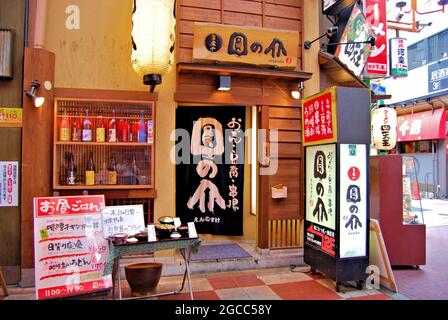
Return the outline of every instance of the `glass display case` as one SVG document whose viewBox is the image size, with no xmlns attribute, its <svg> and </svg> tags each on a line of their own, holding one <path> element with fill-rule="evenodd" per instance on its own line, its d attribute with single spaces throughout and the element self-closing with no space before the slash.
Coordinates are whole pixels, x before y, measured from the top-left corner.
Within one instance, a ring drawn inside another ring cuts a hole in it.
<svg viewBox="0 0 448 320">
<path fill-rule="evenodd" d="M 408 156 L 402 156 L 402 170 L 403 192 L 403 224 L 424 224 L 424 220 L 419 188 L 414 157 Z"/>
</svg>

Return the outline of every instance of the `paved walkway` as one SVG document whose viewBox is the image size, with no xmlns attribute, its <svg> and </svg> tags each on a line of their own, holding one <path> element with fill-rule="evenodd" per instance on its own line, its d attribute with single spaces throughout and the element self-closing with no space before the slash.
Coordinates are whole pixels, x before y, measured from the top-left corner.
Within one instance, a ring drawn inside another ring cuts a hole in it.
<svg viewBox="0 0 448 320">
<path fill-rule="evenodd" d="M 448 264 L 448 226 L 440 226 L 438 227 L 431 227 L 427 228 L 427 242 L 426 246 L 427 250 L 427 265 L 421 266 L 419 270 L 411 269 L 406 269 L 394 270 L 394 273 L 398 288 L 401 293 L 412 299 L 437 300 L 448 300 L 448 278 L 446 274 L 446 267 Z M 446 211 L 448 214 L 448 205 Z"/>
<path fill-rule="evenodd" d="M 400 296 L 386 290 L 358 290 L 352 286 L 342 287 L 340 292 L 335 292 L 335 286 L 334 282 L 319 275 L 313 275 L 303 272 L 307 268 L 297 268 L 292 271 L 287 268 L 276 268 L 245 271 L 215 273 L 211 274 L 193 274 L 192 283 L 194 294 L 196 300 L 388 300 L 400 298 Z M 181 277 L 162 277 L 158 287 L 158 292 L 165 292 L 179 289 Z M 4 299 L 11 300 L 27 300 L 36 298 L 33 289 L 25 289 L 11 288 L 11 296 Z M 189 294 L 185 291 L 179 295 L 169 296 L 158 298 L 166 300 L 189 300 Z M 123 297 L 130 297 L 131 293 L 126 281 L 123 281 Z M 112 299 L 111 293 L 106 299 Z"/>
</svg>

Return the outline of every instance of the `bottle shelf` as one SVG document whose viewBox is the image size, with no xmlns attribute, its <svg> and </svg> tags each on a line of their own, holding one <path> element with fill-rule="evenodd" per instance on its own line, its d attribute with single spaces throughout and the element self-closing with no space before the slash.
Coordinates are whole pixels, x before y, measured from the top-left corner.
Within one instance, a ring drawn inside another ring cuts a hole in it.
<svg viewBox="0 0 448 320">
<path fill-rule="evenodd" d="M 102 146 L 123 147 L 152 147 L 153 145 L 152 143 L 138 142 L 76 142 L 62 141 L 58 141 L 57 140 L 56 145 L 63 146 Z"/>
<path fill-rule="evenodd" d="M 54 186 L 55 191 L 56 190 L 100 190 L 121 189 L 152 189 L 153 187 L 154 186 L 148 185 L 97 185 L 91 186 L 81 185 L 69 186 L 58 185 Z"/>
</svg>

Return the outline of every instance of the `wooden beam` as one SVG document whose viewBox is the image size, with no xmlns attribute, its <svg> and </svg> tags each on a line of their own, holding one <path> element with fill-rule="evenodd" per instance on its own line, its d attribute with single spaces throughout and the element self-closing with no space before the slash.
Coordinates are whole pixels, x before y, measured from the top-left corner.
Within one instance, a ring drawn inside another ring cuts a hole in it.
<svg viewBox="0 0 448 320">
<path fill-rule="evenodd" d="M 0 268 L 0 283 L 2 287 L 4 296 L 9 296 L 8 290 L 7 287 L 6 281 L 3 274 L 1 265 Z"/>
<path fill-rule="evenodd" d="M 141 91 L 129 91 L 109 90 L 89 89 L 67 88 L 55 88 L 54 92 L 56 98 L 60 97 L 64 98 L 81 99 L 89 99 L 96 98 L 94 99 L 115 100 L 123 100 L 146 101 L 157 101 L 158 97 L 158 93 L 153 93 Z"/>
</svg>

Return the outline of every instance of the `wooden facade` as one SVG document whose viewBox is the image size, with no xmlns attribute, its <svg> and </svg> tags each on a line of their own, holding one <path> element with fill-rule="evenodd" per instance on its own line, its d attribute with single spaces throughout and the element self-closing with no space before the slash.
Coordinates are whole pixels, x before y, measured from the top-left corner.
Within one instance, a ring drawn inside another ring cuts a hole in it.
<svg viewBox="0 0 448 320">
<path fill-rule="evenodd" d="M 303 173 L 301 131 L 301 101 L 291 98 L 291 91 L 297 88 L 298 82 L 309 79 L 312 75 L 302 71 L 302 38 L 299 44 L 298 65 L 293 72 L 263 68 L 236 67 L 217 64 L 199 64 L 193 62 L 193 30 L 194 22 L 208 22 L 222 24 L 297 31 L 302 35 L 303 25 L 303 0 L 179 0 L 177 4 L 177 51 L 178 73 L 176 93 L 175 97 L 178 104 L 227 105 L 259 106 L 259 129 L 278 130 L 278 141 L 269 141 L 272 147 L 274 143 L 278 150 L 278 159 L 271 159 L 271 161 L 279 160 L 277 173 L 271 176 L 259 175 L 258 247 L 263 249 L 297 247 L 302 245 L 303 193 Z M 216 83 L 218 75 L 232 75 L 232 87 L 230 92 L 217 92 Z M 271 197 L 271 186 L 282 183 L 288 187 L 288 198 L 279 200 Z"/>
</svg>

